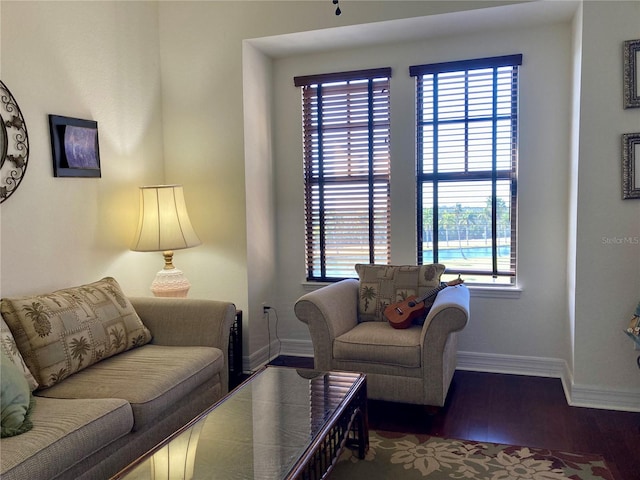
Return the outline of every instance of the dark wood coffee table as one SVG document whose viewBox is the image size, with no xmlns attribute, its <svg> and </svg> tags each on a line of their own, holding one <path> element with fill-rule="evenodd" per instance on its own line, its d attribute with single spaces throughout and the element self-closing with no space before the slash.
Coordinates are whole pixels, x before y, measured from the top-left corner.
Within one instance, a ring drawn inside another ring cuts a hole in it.
<svg viewBox="0 0 640 480">
<path fill-rule="evenodd" d="M 322 479 L 332 469 L 343 447 L 357 448 L 360 458 L 364 458 L 368 445 L 366 378 L 364 374 L 343 372 L 320 372 L 312 370 L 269 366 L 260 370 L 219 402 L 177 432 L 160 445 L 114 477 L 127 480 L 169 478 L 202 479 Z"/>
</svg>

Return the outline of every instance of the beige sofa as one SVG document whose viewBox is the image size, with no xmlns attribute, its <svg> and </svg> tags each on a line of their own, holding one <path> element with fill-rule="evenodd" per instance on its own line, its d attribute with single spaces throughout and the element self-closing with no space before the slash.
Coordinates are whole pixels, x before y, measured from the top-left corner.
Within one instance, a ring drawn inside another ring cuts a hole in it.
<svg viewBox="0 0 640 480">
<path fill-rule="evenodd" d="M 228 391 L 228 371 L 227 358 L 229 331 L 235 316 L 235 307 L 232 303 L 208 300 L 155 298 L 130 298 L 131 305 L 152 336 L 151 342 L 106 358 L 70 375 L 52 386 L 34 390 L 35 404 L 31 413 L 32 429 L 22 434 L 0 439 L 0 475 L 3 480 L 24 479 L 104 479 L 110 477 L 223 396 Z M 13 330 L 17 343 L 21 333 Z M 8 321 L 3 302 L 3 319 Z"/>
<path fill-rule="evenodd" d="M 423 325 L 413 325 L 405 329 L 394 329 L 386 321 L 362 321 L 358 306 L 360 283 L 355 279 L 348 279 L 324 287 L 304 295 L 295 303 L 295 312 L 299 320 L 308 325 L 313 346 L 315 368 L 321 370 L 342 370 L 363 372 L 367 374 L 368 398 L 388 401 L 435 406 L 443 406 L 456 365 L 457 347 L 457 333 L 465 327 L 469 318 L 469 290 L 464 286 L 448 287 L 438 293 Z"/>
</svg>

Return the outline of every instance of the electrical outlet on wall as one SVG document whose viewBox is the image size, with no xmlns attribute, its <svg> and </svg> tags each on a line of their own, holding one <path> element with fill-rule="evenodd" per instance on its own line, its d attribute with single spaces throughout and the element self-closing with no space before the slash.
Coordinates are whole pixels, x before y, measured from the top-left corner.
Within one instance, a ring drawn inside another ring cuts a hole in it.
<svg viewBox="0 0 640 480">
<path fill-rule="evenodd" d="M 263 318 L 268 316 L 269 311 L 271 308 L 272 307 L 265 302 L 262 302 L 263 316 Z"/>
</svg>

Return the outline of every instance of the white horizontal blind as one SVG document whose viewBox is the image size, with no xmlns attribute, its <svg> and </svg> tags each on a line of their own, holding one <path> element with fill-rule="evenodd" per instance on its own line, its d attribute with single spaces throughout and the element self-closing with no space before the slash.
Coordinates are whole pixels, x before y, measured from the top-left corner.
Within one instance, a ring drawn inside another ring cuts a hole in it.
<svg viewBox="0 0 640 480">
<path fill-rule="evenodd" d="M 411 76 L 416 76 L 417 100 L 418 263 L 438 262 L 447 265 L 447 273 L 464 274 L 467 281 L 481 283 L 514 283 L 516 273 L 516 251 L 518 95 L 518 67 L 522 62 L 522 54 L 464 61 L 410 67 Z"/>
<path fill-rule="evenodd" d="M 389 81 L 391 69 L 381 69 L 295 78 L 295 84 L 302 87 L 306 236 L 306 267 L 308 280 L 330 281 L 355 276 L 355 263 L 389 263 L 390 253 L 389 229 L 390 202 L 389 115 Z"/>
</svg>

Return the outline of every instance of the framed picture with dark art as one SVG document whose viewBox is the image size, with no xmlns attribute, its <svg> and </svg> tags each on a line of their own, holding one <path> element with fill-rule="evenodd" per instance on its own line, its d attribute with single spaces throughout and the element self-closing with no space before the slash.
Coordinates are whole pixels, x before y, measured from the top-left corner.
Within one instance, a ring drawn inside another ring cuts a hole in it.
<svg viewBox="0 0 640 480">
<path fill-rule="evenodd" d="M 101 177 L 100 160 L 97 122 L 92 120 L 86 120 L 49 114 L 49 121 L 53 162 L 54 177 Z"/>
<path fill-rule="evenodd" d="M 623 174 L 622 179 L 623 195 L 623 199 L 640 199 L 640 133 L 622 134 L 622 166 Z"/>
<path fill-rule="evenodd" d="M 623 61 L 624 65 L 623 78 L 623 94 L 624 108 L 640 108 L 640 39 L 634 40 L 625 41 L 623 47 Z"/>
</svg>

